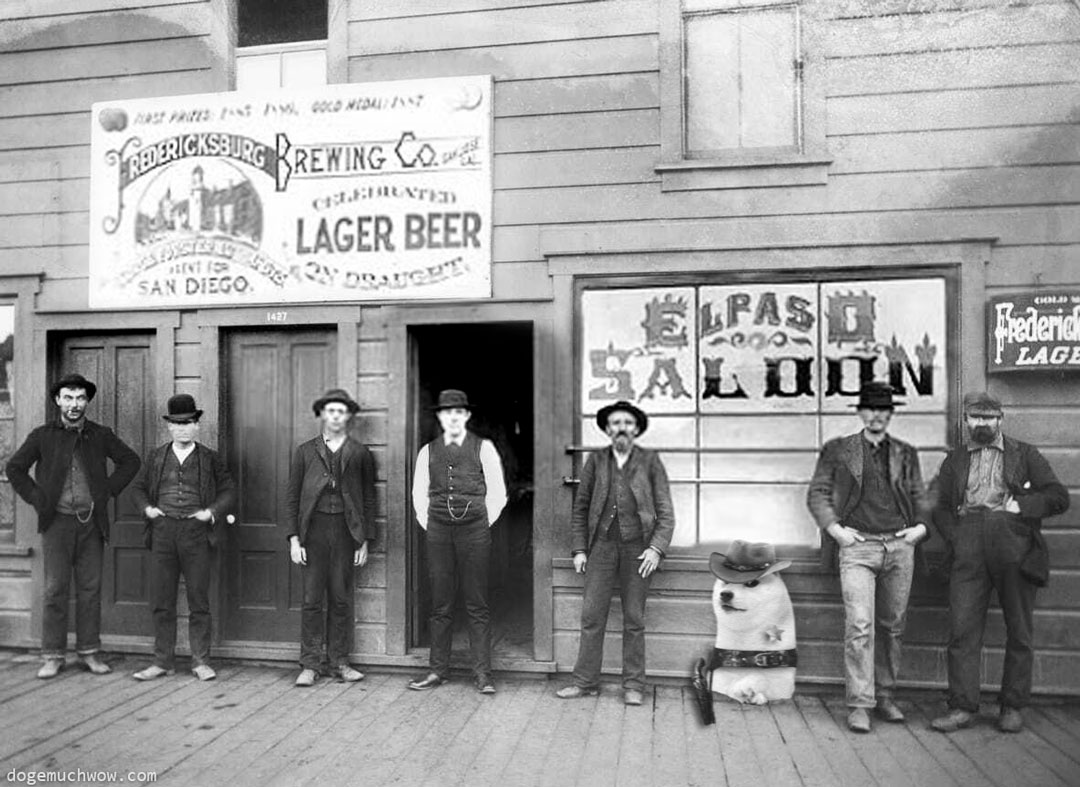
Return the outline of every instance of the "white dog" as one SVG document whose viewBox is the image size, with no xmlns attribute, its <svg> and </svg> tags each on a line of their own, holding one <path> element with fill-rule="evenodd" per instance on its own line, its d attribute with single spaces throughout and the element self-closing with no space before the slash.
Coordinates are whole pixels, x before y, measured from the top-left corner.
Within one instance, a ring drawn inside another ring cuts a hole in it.
<svg viewBox="0 0 1080 787">
<path fill-rule="evenodd" d="M 796 667 L 796 646 L 794 612 L 786 586 L 777 572 L 790 566 L 790 561 L 776 561 L 774 546 L 762 543 L 752 544 L 735 540 L 726 555 L 715 553 L 710 557 L 710 568 L 717 577 L 712 594 L 712 604 L 717 623 L 715 650 L 708 666 L 711 671 L 710 687 L 713 692 L 724 694 L 742 703 L 764 704 L 770 701 L 789 699 L 794 695 Z"/>
</svg>

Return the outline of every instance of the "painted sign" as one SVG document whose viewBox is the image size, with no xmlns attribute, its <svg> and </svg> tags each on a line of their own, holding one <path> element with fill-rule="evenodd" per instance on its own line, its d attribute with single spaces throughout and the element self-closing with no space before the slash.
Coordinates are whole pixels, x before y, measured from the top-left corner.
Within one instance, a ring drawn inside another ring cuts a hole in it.
<svg viewBox="0 0 1080 787">
<path fill-rule="evenodd" d="M 257 94 L 225 93 L 100 103 L 93 106 L 90 249 L 90 306 L 97 308 L 156 308 L 165 306 L 490 297 L 492 175 L 491 170 L 491 77 L 485 76 L 347 85 Z"/>
<path fill-rule="evenodd" d="M 945 288 L 942 278 L 601 290 L 586 290 L 582 296 L 582 412 L 588 414 L 617 399 L 635 400 L 652 413 L 688 413 L 848 412 L 862 384 L 874 380 L 888 381 L 909 404 L 909 410 L 944 411 L 947 403 Z"/>
<path fill-rule="evenodd" d="M 993 297 L 988 304 L 988 372 L 1080 369 L 1080 292 L 1051 292 L 1039 291 Z"/>
</svg>

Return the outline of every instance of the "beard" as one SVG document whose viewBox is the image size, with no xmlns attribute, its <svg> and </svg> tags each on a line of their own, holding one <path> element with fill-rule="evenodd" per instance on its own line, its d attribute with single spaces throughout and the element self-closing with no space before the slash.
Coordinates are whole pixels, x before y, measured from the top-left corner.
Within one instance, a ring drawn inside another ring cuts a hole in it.
<svg viewBox="0 0 1080 787">
<path fill-rule="evenodd" d="M 981 425 L 972 428 L 971 433 L 972 439 L 977 443 L 983 445 L 988 445 L 994 441 L 997 435 L 997 431 L 993 428 L 988 426 Z"/>
</svg>

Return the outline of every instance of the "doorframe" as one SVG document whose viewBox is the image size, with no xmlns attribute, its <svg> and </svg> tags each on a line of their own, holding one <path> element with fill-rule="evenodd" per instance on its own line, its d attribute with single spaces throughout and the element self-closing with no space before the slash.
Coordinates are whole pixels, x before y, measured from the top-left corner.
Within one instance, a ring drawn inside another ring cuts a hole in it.
<svg viewBox="0 0 1080 787">
<path fill-rule="evenodd" d="M 409 327 L 442 324 L 467 324 L 531 322 L 533 326 L 533 464 L 533 662 L 552 661 L 554 628 L 552 585 L 552 559 L 555 540 L 553 517 L 554 462 L 553 377 L 551 373 L 553 353 L 553 311 L 551 302 L 526 301 L 509 303 L 463 304 L 451 306 L 415 305 L 390 306 L 385 309 L 388 345 L 389 401 L 396 404 L 388 412 L 387 483 L 387 533 L 386 646 L 388 655 L 408 656 L 407 529 L 415 526 L 407 482 L 414 457 L 406 455 L 409 431 L 410 372 Z"/>
</svg>

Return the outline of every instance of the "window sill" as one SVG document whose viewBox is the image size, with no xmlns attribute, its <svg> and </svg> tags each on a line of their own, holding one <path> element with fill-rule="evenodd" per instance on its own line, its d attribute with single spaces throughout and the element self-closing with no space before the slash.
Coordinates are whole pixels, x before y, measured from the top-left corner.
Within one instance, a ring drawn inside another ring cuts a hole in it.
<svg viewBox="0 0 1080 787">
<path fill-rule="evenodd" d="M 661 191 L 711 190 L 823 185 L 827 182 L 828 170 L 833 158 L 795 154 L 782 154 L 765 157 L 749 155 L 722 159 L 685 160 L 658 164 L 654 169 L 661 177 Z"/>
</svg>

